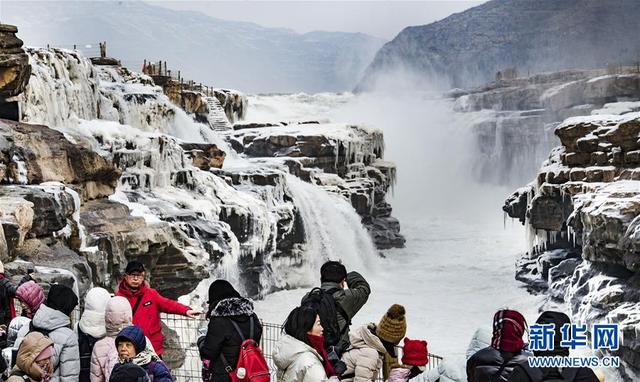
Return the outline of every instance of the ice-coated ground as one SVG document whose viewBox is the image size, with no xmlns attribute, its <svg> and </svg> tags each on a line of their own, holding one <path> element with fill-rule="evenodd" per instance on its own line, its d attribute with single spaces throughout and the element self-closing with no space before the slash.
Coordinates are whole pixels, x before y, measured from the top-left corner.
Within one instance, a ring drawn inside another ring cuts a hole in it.
<svg viewBox="0 0 640 382">
<path fill-rule="evenodd" d="M 526 245 L 523 227 L 516 222 L 504 222 L 501 207 L 511 188 L 475 184 L 469 175 L 467 153 L 471 152 L 468 132 L 464 129 L 465 121 L 455 119 L 448 102 L 422 98 L 418 95 L 374 94 L 359 96 L 339 95 L 334 99 L 328 95 L 308 96 L 298 94 L 293 96 L 251 97 L 248 119 L 295 120 L 326 119 L 366 124 L 384 130 L 386 145 L 385 158 L 396 163 L 398 168 L 398 182 L 391 202 L 407 239 L 407 248 L 385 251 L 383 259 L 375 255 L 358 268 L 370 282 L 373 290 L 370 300 L 354 321 L 354 325 L 378 320 L 392 303 L 401 303 L 407 308 L 408 336 L 428 339 L 430 351 L 461 361 L 473 332 L 480 326 L 490 327 L 493 314 L 499 308 L 508 307 L 520 310 L 530 322 L 535 320 L 541 299 L 528 294 L 514 278 L 514 264 L 517 253 L 523 251 Z M 307 289 L 276 292 L 257 304 L 257 312 L 268 322 L 282 322 Z M 252 115 L 252 109 L 260 112 Z"/>
</svg>

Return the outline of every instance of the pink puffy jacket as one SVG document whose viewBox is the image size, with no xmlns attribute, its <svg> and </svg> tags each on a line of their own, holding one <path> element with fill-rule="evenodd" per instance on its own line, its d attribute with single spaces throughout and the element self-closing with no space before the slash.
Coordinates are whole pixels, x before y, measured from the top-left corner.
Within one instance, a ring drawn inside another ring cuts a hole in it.
<svg viewBox="0 0 640 382">
<path fill-rule="evenodd" d="M 126 298 L 117 296 L 110 299 L 106 306 L 105 317 L 106 336 L 95 343 L 91 356 L 90 379 L 91 382 L 103 382 L 108 381 L 114 366 L 118 363 L 118 356 L 115 344 L 115 339 L 117 335 L 124 327 L 132 325 L 132 311 L 131 306 Z"/>
</svg>

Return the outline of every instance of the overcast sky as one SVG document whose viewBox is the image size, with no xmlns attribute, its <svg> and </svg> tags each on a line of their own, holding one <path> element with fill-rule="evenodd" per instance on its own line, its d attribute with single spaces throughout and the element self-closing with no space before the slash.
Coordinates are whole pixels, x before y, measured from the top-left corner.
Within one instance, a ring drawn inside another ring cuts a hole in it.
<svg viewBox="0 0 640 382">
<path fill-rule="evenodd" d="M 224 1 L 184 1 L 147 1 L 167 8 L 199 11 L 214 17 L 230 20 L 247 21 L 270 27 L 286 27 L 302 33 L 316 30 L 333 31 L 360 32 L 390 40 L 406 26 L 427 24 L 444 18 L 453 13 L 459 12 L 480 4 L 485 1 L 454 0 L 392 1 Z"/>
</svg>

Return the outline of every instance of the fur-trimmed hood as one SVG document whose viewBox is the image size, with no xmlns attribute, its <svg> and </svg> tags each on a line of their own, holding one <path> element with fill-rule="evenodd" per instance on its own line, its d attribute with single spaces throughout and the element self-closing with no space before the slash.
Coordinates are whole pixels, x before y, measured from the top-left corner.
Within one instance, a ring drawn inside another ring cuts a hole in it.
<svg viewBox="0 0 640 382">
<path fill-rule="evenodd" d="M 254 309 L 253 302 L 249 299 L 240 297 L 238 298 L 234 297 L 221 300 L 214 308 L 211 314 L 212 317 L 226 317 L 244 315 L 250 316 L 254 313 Z"/>
</svg>

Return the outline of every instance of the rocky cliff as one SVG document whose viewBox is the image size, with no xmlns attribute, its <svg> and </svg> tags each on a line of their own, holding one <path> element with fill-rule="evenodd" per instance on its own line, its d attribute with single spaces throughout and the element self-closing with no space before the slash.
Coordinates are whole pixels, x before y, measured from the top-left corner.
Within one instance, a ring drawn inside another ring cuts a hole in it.
<svg viewBox="0 0 640 382">
<path fill-rule="evenodd" d="M 360 266 L 377 253 L 372 237 L 381 249 L 405 243 L 385 197 L 394 180 L 394 165 L 383 161 L 383 139 L 380 131 L 344 124 L 280 125 L 218 131 L 192 108 L 175 104 L 151 78 L 116 65 L 96 65 L 74 50 L 27 48 L 32 75 L 20 99 L 21 122 L 0 121 L 0 195 L 4 236 L 0 241 L 0 255 L 8 270 L 18 275 L 33 267 L 38 281 L 68 283 L 82 295 L 90 283 L 114 289 L 128 259 L 140 259 L 150 270 L 152 284 L 169 297 L 188 295 L 194 305 L 203 302 L 208 279 L 222 276 L 241 286 L 248 295 L 256 297 L 273 290 L 315 283 L 320 264 L 328 258 L 340 259 L 350 267 Z M 215 93 L 221 107 L 232 114 L 221 112 L 229 127 L 247 106 L 240 93 L 220 90 Z"/>
<path fill-rule="evenodd" d="M 512 68 L 522 74 L 577 68 L 590 68 L 601 67 L 611 64 L 630 64 L 637 61 L 640 44 L 635 33 L 640 27 L 640 3 L 634 0 L 494 0 L 428 25 L 407 27 L 380 49 L 366 71 L 357 89 L 361 91 L 375 88 L 378 81 L 390 75 L 393 83 L 398 83 L 397 76 L 409 74 L 432 84 L 443 78 L 452 86 L 466 87 L 483 83 L 495 78 L 497 72 Z"/>
<path fill-rule="evenodd" d="M 640 113 L 629 113 L 622 115 L 603 115 L 569 118 L 554 130 L 562 145 L 553 149 L 532 183 L 518 190 L 507 200 L 503 209 L 510 216 L 519 220 L 527 227 L 530 249 L 517 263 L 516 278 L 526 283 L 535 291 L 547 293 L 553 301 L 565 303 L 576 321 L 583 323 L 615 322 L 621 325 L 623 340 L 619 350 L 615 352 L 625 362 L 620 372 L 624 380 L 637 380 L 640 367 L 640 349 L 638 345 L 637 328 L 640 323 L 640 286 L 636 278 L 639 269 L 640 247 Z"/>
</svg>

